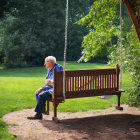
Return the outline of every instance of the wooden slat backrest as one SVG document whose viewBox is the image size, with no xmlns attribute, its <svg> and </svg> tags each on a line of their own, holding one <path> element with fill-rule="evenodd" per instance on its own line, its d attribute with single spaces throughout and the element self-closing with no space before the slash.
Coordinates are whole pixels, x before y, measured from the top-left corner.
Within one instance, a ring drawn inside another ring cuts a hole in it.
<svg viewBox="0 0 140 140">
<path fill-rule="evenodd" d="M 102 90 L 100 91 L 118 90 L 119 88 L 119 67 L 117 66 L 116 68 L 112 69 L 107 69 L 89 70 L 79 70 L 69 71 L 65 71 L 66 80 L 65 81 L 65 86 L 66 84 L 65 90 L 66 98 L 69 97 L 70 99 L 70 94 L 75 94 L 75 96 L 79 96 L 77 95 L 81 93 L 86 92 L 87 95 L 92 93 L 91 92 Z M 54 74 L 54 89 L 53 98 L 59 97 L 57 98 L 63 98 L 63 71 L 56 71 L 55 69 Z"/>
<path fill-rule="evenodd" d="M 94 73 L 86 75 L 88 74 L 84 73 L 86 74 L 81 74 L 80 76 L 79 71 L 75 71 L 74 75 L 72 74 L 68 76 L 66 71 L 66 77 L 67 77 L 66 81 L 66 85 L 68 85 L 67 90 L 65 91 L 73 92 L 71 91 L 81 90 L 79 91 L 84 90 L 88 90 L 95 89 L 93 90 L 100 89 L 118 89 L 117 86 L 117 81 L 113 79 L 116 79 L 114 78 L 118 79 L 116 74 L 115 73 L 111 73 L 110 75 L 110 73 L 106 74 L 107 75 L 101 73 L 97 75 L 96 72 L 94 76 Z M 77 75 L 77 76 L 75 75 L 76 73 Z M 72 80 L 69 80 L 70 79 Z"/>
</svg>

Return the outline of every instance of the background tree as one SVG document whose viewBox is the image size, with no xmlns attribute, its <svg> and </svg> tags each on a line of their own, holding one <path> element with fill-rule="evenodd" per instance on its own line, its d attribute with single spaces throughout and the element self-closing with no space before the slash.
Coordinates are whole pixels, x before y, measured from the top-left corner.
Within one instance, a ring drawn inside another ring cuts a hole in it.
<svg viewBox="0 0 140 140">
<path fill-rule="evenodd" d="M 83 49 L 82 54 L 80 61 L 87 61 L 94 58 L 104 49 L 107 51 L 108 55 L 109 63 L 118 63 L 120 60 L 120 41 L 119 16 L 119 0 L 107 0 L 101 1 L 103 0 L 96 0 L 91 7 L 90 11 L 85 17 L 80 19 L 77 23 L 78 24 L 86 26 L 90 28 L 90 32 L 84 37 L 82 45 Z M 131 74 L 133 82 L 133 87 L 130 88 L 132 89 L 128 89 L 129 95 L 129 100 L 128 98 L 129 104 L 136 105 L 140 105 L 140 52 L 139 47 L 140 45 L 137 37 L 129 17 L 125 8 L 123 4 L 122 22 L 123 44 L 122 52 L 123 62 L 123 67 L 125 71 L 129 71 Z"/>
<path fill-rule="evenodd" d="M 9 0 L 6 6 L 10 9 L 6 13 L 4 19 L 6 24 L 3 24 L 4 31 L 2 35 L 3 36 L 2 43 L 3 43 L 2 47 L 5 55 L 5 59 L 4 59 L 6 67 L 9 67 L 41 65 L 43 64 L 43 59 L 48 55 L 54 55 L 59 60 L 63 60 L 64 42 L 65 17 L 65 0 L 57 1 L 59 0 L 22 0 L 24 1 L 18 0 Z M 88 8 L 91 0 L 85 2 L 84 0 L 76 0 L 78 1 L 71 0 L 69 4 L 69 26 L 68 33 L 68 51 L 67 60 L 78 60 L 80 56 L 81 49 L 81 45 L 82 37 L 87 33 L 87 29 L 78 25 L 72 24 L 77 20 L 88 12 Z"/>
</svg>

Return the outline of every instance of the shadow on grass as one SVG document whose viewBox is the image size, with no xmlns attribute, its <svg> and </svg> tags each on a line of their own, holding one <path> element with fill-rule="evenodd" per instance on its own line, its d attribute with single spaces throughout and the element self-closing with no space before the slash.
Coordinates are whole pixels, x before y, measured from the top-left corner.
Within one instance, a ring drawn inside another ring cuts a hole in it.
<svg viewBox="0 0 140 140">
<path fill-rule="evenodd" d="M 111 139 L 120 140 L 136 140 L 140 139 L 140 115 L 122 114 L 112 114 L 110 115 L 106 115 L 90 117 L 82 118 L 68 119 L 60 120 L 60 123 L 56 123 L 52 121 L 46 120 L 48 121 L 44 120 L 40 121 L 44 127 L 48 128 L 49 130 L 56 131 L 60 133 L 66 133 L 70 134 L 70 137 L 75 140 L 82 139 L 91 139 L 96 140 L 94 139 L 106 140 Z"/>
</svg>

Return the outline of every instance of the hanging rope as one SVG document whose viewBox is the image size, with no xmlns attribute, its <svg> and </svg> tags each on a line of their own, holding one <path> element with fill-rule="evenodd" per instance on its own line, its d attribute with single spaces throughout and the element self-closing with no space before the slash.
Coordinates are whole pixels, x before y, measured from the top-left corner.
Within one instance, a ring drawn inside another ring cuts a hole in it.
<svg viewBox="0 0 140 140">
<path fill-rule="evenodd" d="M 120 90 L 122 87 L 122 0 L 120 0 Z"/>
<path fill-rule="evenodd" d="M 68 10 L 69 2 L 70 1 L 66 0 L 66 18 L 65 31 L 65 40 L 64 53 L 64 64 L 63 68 L 64 66 L 63 75 L 63 91 L 64 103 L 65 101 L 65 71 L 66 61 L 66 57 L 67 43 L 67 38 L 68 24 Z"/>
</svg>

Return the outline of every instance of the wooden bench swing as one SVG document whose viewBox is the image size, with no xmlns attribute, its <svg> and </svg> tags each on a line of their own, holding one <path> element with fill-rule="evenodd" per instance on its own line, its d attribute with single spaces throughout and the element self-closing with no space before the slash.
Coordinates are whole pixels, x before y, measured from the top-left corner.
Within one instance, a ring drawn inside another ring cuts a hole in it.
<svg viewBox="0 0 140 140">
<path fill-rule="evenodd" d="M 116 65 L 116 68 L 111 69 L 107 69 L 87 70 L 79 70 L 69 71 L 65 71 L 65 98 L 64 100 L 63 91 L 63 71 L 58 71 L 54 70 L 53 77 L 54 82 L 53 89 L 52 99 L 47 101 L 47 115 L 49 115 L 49 104 L 50 100 L 53 104 L 54 110 L 54 115 L 53 120 L 57 119 L 57 108 L 59 104 L 60 103 L 64 103 L 62 102 L 66 99 L 78 98 L 85 97 L 97 96 L 108 95 L 117 95 L 117 104 L 116 109 L 121 110 L 124 108 L 120 107 L 120 102 L 121 92 L 125 92 L 123 90 L 119 90 L 119 74 L 120 70 L 118 65 Z"/>
</svg>

